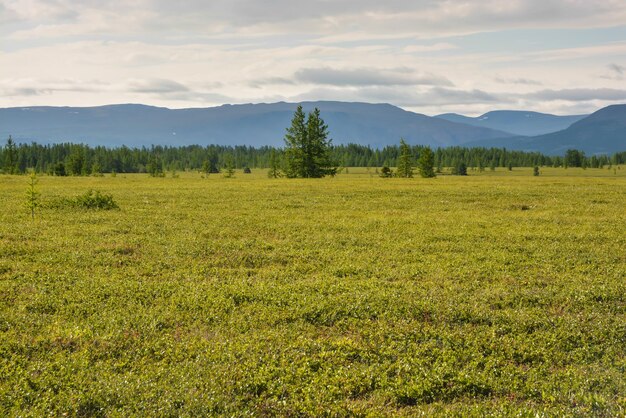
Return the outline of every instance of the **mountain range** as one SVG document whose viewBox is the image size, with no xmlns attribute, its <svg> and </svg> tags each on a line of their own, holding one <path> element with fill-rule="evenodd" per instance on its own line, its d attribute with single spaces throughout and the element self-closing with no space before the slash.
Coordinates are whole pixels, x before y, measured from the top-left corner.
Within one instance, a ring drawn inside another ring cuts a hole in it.
<svg viewBox="0 0 626 418">
<path fill-rule="evenodd" d="M 567 149 L 576 149 L 584 151 L 589 155 L 598 154 L 609 154 L 621 151 L 626 151 L 626 105 L 612 105 L 599 110 L 564 129 L 559 131 L 531 137 L 511 137 L 496 139 L 488 139 L 468 142 L 465 146 L 500 147 L 524 151 L 537 151 L 552 155 L 563 155 Z"/>
<path fill-rule="evenodd" d="M 626 151 L 626 105 L 609 106 L 591 115 L 559 116 L 527 111 L 493 111 L 476 118 L 453 114 L 446 114 L 433 117 L 404 110 L 389 104 L 377 104 L 320 101 L 302 103 L 305 112 L 319 107 L 335 144 L 357 143 L 378 148 L 398 144 L 401 137 L 411 144 L 421 144 L 435 147 L 458 146 L 494 146 L 559 155 L 569 148 L 577 148 L 589 154 Z M 127 104 L 92 107 L 17 107 L 0 109 L 0 138 L 11 135 L 18 142 L 37 142 L 41 143 L 76 142 L 92 145 L 140 147 L 154 145 L 174 145 L 209 144 L 262 146 L 267 145 L 282 146 L 285 131 L 298 104 L 280 102 L 269 104 L 226 105 L 207 108 L 173 109 L 135 104 Z"/>
<path fill-rule="evenodd" d="M 486 113 L 478 117 L 469 117 L 452 113 L 435 116 L 449 121 L 504 131 L 519 136 L 534 136 L 562 130 L 567 128 L 576 122 L 586 117 L 588 115 L 559 116 L 529 111 L 514 111 L 500 110 Z"/>
<path fill-rule="evenodd" d="M 289 125 L 297 104 L 280 102 L 272 104 L 225 105 L 211 108 L 171 109 L 139 105 L 115 105 L 85 108 L 63 107 L 37 107 L 0 109 L 0 134 L 6 137 L 9 133 L 18 140 L 44 142 L 81 142 L 91 145 L 128 146 L 209 144 L 261 146 L 265 145 L 282 146 L 285 130 Z M 306 112 L 318 106 L 336 144 L 353 142 L 377 147 L 397 144 L 401 136 L 411 143 L 424 143 L 435 146 L 451 146 L 474 140 L 499 138 L 513 135 L 488 128 L 473 127 L 406 111 L 388 104 L 375 104 L 332 102 L 304 102 L 303 107 Z"/>
</svg>

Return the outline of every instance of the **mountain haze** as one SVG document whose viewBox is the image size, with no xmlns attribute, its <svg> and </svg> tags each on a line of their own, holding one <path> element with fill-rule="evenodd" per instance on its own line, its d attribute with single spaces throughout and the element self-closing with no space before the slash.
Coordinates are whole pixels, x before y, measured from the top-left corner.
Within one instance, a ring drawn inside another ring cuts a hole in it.
<svg viewBox="0 0 626 418">
<path fill-rule="evenodd" d="M 438 115 L 436 117 L 450 121 L 465 124 L 504 131 L 521 136 L 533 136 L 545 134 L 562 130 L 567 128 L 576 122 L 586 117 L 588 115 L 582 115 L 560 116 L 535 112 L 523 111 L 497 110 L 489 112 L 477 117 L 469 117 L 452 113 Z"/>
<path fill-rule="evenodd" d="M 225 105 L 211 108 L 173 109 L 132 104 L 91 107 L 30 107 L 0 109 L 0 135 L 5 138 L 11 135 L 19 142 L 80 142 L 91 145 L 128 146 L 211 144 L 260 146 L 267 145 L 282 146 L 285 131 L 298 104 L 281 102 L 272 104 Z M 322 101 L 301 103 L 307 112 L 316 107 L 320 109 L 335 144 L 352 142 L 377 147 L 397 144 L 402 136 L 411 144 L 425 144 L 433 146 L 450 146 L 483 139 L 511 136 L 509 133 L 482 127 L 470 126 L 407 111 L 388 104 L 371 104 Z"/>
<path fill-rule="evenodd" d="M 598 154 L 610 154 L 615 152 L 626 151 L 626 104 L 612 105 L 602 109 L 575 123 L 566 129 L 553 133 L 531 137 L 502 138 L 468 142 L 466 146 L 503 147 L 514 150 L 529 151 L 537 151 L 551 155 L 563 155 L 567 149 L 577 149 L 583 151 L 589 155 Z"/>
</svg>

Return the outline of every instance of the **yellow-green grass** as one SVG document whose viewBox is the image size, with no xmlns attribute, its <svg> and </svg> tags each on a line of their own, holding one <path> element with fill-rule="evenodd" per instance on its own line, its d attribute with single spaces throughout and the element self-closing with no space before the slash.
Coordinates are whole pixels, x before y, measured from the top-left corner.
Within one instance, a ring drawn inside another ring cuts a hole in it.
<svg viewBox="0 0 626 418">
<path fill-rule="evenodd" d="M 381 179 L 371 170 L 352 168 L 336 177 L 313 180 L 267 179 L 263 170 L 229 179 L 182 172 L 179 178 L 151 178 L 144 174 L 81 178 L 40 177 L 38 188 L 44 205 L 94 189 L 113 195 L 121 210 L 91 211 L 59 205 L 38 209 L 34 222 L 24 206 L 28 177 L 0 175 L 0 416 L 288 416 L 543 415 L 614 416 L 626 414 L 626 168 L 605 169 L 542 169 L 539 177 L 532 176 L 532 169 L 470 171 L 468 177 L 440 176 L 435 179 Z"/>
</svg>

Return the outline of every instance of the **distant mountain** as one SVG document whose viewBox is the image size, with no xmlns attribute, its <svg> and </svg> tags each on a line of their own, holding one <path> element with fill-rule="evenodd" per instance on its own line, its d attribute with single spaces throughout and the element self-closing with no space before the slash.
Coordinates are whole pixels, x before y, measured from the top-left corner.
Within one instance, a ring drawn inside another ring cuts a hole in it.
<svg viewBox="0 0 626 418">
<path fill-rule="evenodd" d="M 610 154 L 617 152 L 626 151 L 626 104 L 608 106 L 575 123 L 566 129 L 553 133 L 531 137 L 519 137 L 471 141 L 464 145 L 469 146 L 502 147 L 513 150 L 536 151 L 551 155 L 563 155 L 567 149 L 576 149 L 584 151 L 587 155 L 600 154 Z"/>
<path fill-rule="evenodd" d="M 17 142 L 80 142 L 92 145 L 116 146 L 125 145 L 129 146 L 211 144 L 260 146 L 267 145 L 283 145 L 283 137 L 297 104 L 280 102 L 272 104 L 227 105 L 209 108 L 171 109 L 131 104 L 94 107 L 28 107 L 0 109 L 0 139 L 12 135 Z M 378 147 L 397 144 L 402 136 L 411 144 L 424 144 L 434 146 L 450 146 L 478 140 L 512 136 L 508 133 L 484 127 L 470 126 L 407 111 L 388 104 L 376 104 L 333 102 L 305 102 L 303 106 L 307 112 L 315 107 L 320 108 L 323 118 L 328 125 L 333 143 L 338 144 L 351 142 Z"/>
<path fill-rule="evenodd" d="M 526 111 L 516 111 L 500 110 L 486 113 L 478 117 L 469 117 L 452 113 L 435 116 L 449 121 L 504 131 L 519 136 L 534 136 L 559 131 L 567 128 L 576 122 L 586 117 L 588 115 L 559 116 L 555 115 Z"/>
</svg>

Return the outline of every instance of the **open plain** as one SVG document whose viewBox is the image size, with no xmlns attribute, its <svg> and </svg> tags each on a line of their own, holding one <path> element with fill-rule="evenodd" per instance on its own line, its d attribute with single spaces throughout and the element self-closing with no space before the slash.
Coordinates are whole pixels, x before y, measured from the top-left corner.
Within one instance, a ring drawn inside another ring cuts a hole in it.
<svg viewBox="0 0 626 418">
<path fill-rule="evenodd" d="M 0 176 L 0 415 L 5 416 L 388 416 L 444 415 L 571 416 L 616 416 L 626 414 L 626 167 L 606 169 L 544 168 L 536 178 L 529 167 L 470 173 L 468 177 L 441 175 L 434 179 L 381 179 L 371 170 L 352 168 L 336 177 L 320 179 L 269 179 L 261 169 L 228 180 L 217 174 L 180 173 L 180 177 L 151 178 L 144 174 L 97 177 L 38 177 L 39 202 L 34 221 L 24 205 L 28 182 L 25 176 Z M 92 189 L 112 195 L 119 210 L 89 210 L 54 204 Z"/>
</svg>

